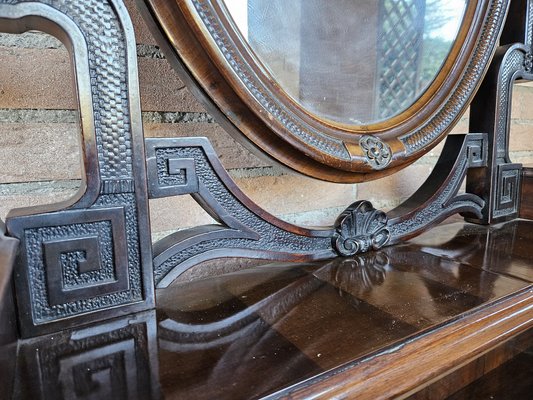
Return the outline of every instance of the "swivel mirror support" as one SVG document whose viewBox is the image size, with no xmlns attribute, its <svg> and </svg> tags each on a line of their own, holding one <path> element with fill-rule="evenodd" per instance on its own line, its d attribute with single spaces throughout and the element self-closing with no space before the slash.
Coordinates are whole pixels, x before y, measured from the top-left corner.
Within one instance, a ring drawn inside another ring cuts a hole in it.
<svg viewBox="0 0 533 400">
<path fill-rule="evenodd" d="M 499 51 L 480 93 L 492 91 L 497 80 L 497 96 L 486 96 L 493 106 L 486 110 L 478 100 L 472 107 L 474 121 L 488 120 L 494 108 L 494 128 L 471 123 L 480 133 L 449 136 L 437 164 L 428 179 L 412 197 L 395 209 L 386 213 L 375 209 L 368 201 L 358 201 L 341 214 L 333 227 L 311 229 L 294 226 L 270 215 L 242 193 L 223 167 L 208 140 L 204 138 L 143 139 L 133 29 L 125 8 L 119 0 L 51 1 L 32 2 L 0 0 L 0 31 L 16 33 L 38 29 L 54 34 L 63 40 L 71 52 L 77 82 L 86 180 L 84 188 L 73 201 L 46 208 L 14 210 L 7 217 L 7 237 L 0 233 L 0 255 L 12 258 L 18 240 L 18 252 L 14 265 L 15 295 L 21 336 L 29 337 L 153 308 L 155 287 L 165 287 L 190 267 L 203 261 L 219 257 L 248 257 L 274 260 L 305 261 L 353 255 L 397 243 L 414 236 L 457 212 L 486 223 L 494 220 L 490 215 L 516 217 L 520 185 L 520 165 L 510 163 L 507 156 L 510 83 L 518 77 L 531 78 L 530 38 Z M 152 245 L 150 241 L 148 198 L 190 194 L 219 223 L 180 231 Z M 469 178 L 466 193 L 458 193 L 467 173 Z M 500 215 L 493 204 L 504 204 L 505 213 Z M 365 143 L 369 149 L 376 144 L 369 140 Z M 532 32 L 528 13 L 527 32 Z M 4 260 L 2 269 L 11 263 Z M 508 197 L 513 205 L 508 207 Z"/>
</svg>

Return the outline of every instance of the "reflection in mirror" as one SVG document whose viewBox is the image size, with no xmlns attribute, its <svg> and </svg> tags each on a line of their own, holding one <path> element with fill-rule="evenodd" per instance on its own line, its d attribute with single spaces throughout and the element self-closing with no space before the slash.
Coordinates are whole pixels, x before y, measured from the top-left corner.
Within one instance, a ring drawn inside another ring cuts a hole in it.
<svg viewBox="0 0 533 400">
<path fill-rule="evenodd" d="M 365 125 L 385 120 L 400 114 L 412 105 L 423 93 L 436 77 L 448 55 L 457 36 L 468 0 L 364 0 L 360 1 L 342 0 L 327 2 L 320 0 L 223 0 L 234 22 L 256 56 L 271 76 L 290 97 L 312 114 L 338 123 L 352 125 Z"/>
</svg>

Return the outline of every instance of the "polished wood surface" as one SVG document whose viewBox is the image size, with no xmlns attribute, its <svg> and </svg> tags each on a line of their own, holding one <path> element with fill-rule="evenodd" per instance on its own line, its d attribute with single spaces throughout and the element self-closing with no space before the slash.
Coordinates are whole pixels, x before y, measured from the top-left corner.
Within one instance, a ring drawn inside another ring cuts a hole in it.
<svg viewBox="0 0 533 400">
<path fill-rule="evenodd" d="M 265 74 L 265 70 L 234 30 L 220 3 L 216 1 L 195 2 L 184 0 L 138 0 L 151 31 L 170 62 L 209 110 L 227 130 L 251 148 L 266 154 L 287 167 L 313 177 L 336 182 L 359 182 L 382 177 L 406 167 L 432 148 L 449 132 L 465 110 L 486 70 L 496 45 L 509 2 L 505 0 L 487 0 L 469 1 L 463 23 L 451 51 L 440 72 L 429 87 L 411 107 L 397 116 L 376 124 L 357 126 L 337 126 L 326 120 L 312 115 L 297 105 L 270 76 Z M 360 139 L 367 135 L 378 136 L 389 147 L 393 156 L 385 169 L 373 169 L 360 146 Z M 228 45 L 221 46 L 215 38 L 228 38 Z M 245 85 L 250 81 L 257 81 L 257 91 Z M 412 139 L 409 145 L 401 144 L 407 135 Z M 333 152 L 331 148 L 338 148 L 339 152 Z M 213 17 L 205 17 L 213 11 Z M 203 17 L 211 22 L 203 23 Z M 240 74 L 234 68 L 242 69 Z"/>
<path fill-rule="evenodd" d="M 533 219 L 533 166 L 524 166 L 522 173 L 521 193 L 520 206 L 519 214 L 521 218 L 529 219 Z"/>
<path fill-rule="evenodd" d="M 529 341 L 530 347 L 510 360 L 487 373 L 467 386 L 456 392 L 447 399 L 451 400 L 486 399 L 529 399 L 533 391 L 533 380 L 531 375 L 533 362 L 533 347 Z"/>
<path fill-rule="evenodd" d="M 533 330 L 530 330 L 508 341 L 468 364 L 451 373 L 447 376 L 409 397 L 409 400 L 456 399 L 528 399 L 533 389 L 533 381 L 531 377 L 533 366 Z"/>
<path fill-rule="evenodd" d="M 119 368 L 109 376 L 120 377 L 114 393 L 127 383 L 136 385 L 140 398 L 212 399 L 285 398 L 345 398 L 370 399 L 414 396 L 418 398 L 467 398 L 468 393 L 491 393 L 499 390 L 487 376 L 512 376 L 512 372 L 502 372 L 501 368 L 518 365 L 522 374 L 533 372 L 530 355 L 533 321 L 533 221 L 516 220 L 499 226 L 485 227 L 460 222 L 442 225 L 407 243 L 357 257 L 310 263 L 267 264 L 236 272 L 189 282 L 176 283 L 157 292 L 157 312 L 134 315 L 90 327 L 19 341 L 18 348 L 9 342 L 0 351 L 0 370 L 6 390 L 14 389 L 13 394 L 1 393 L 0 398 L 71 398 L 64 393 L 82 394 L 102 387 L 104 366 Z M 110 352 L 117 347 L 122 354 L 137 354 L 123 360 Z M 67 371 L 73 371 L 74 379 L 68 380 Z M 122 349 L 128 342 L 135 350 Z"/>
</svg>

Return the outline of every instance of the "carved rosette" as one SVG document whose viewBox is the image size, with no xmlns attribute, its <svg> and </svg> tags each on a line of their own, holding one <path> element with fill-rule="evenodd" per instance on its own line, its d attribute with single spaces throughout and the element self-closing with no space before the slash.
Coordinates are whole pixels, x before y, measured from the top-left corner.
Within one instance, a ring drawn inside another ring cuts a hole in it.
<svg viewBox="0 0 533 400">
<path fill-rule="evenodd" d="M 342 256 L 351 256 L 356 254 L 363 253 L 371 249 L 376 250 L 384 246 L 389 240 L 391 235 L 387 225 L 388 219 L 385 213 L 374 208 L 370 202 L 366 201 L 357 201 L 349 207 L 340 215 L 335 223 L 335 233 L 332 240 L 334 249 Z"/>
<path fill-rule="evenodd" d="M 407 112 L 379 124 L 340 126 L 315 118 L 308 118 L 308 113 L 287 101 L 287 97 L 249 54 L 249 49 L 235 33 L 235 27 L 228 14 L 220 9 L 219 0 L 188 0 L 178 7 L 194 32 L 202 32 L 203 37 L 202 44 L 206 54 L 199 57 L 192 55 L 184 60 L 193 72 L 204 67 L 203 57 L 207 56 L 224 78 L 254 117 L 258 116 L 261 121 L 253 120 L 254 124 L 263 122 L 266 127 L 263 134 L 254 129 L 252 137 L 245 130 L 241 132 L 260 148 L 268 150 L 270 155 L 294 169 L 317 178 L 341 182 L 360 181 L 373 175 L 377 177 L 385 175 L 383 171 L 388 168 L 402 168 L 425 153 L 445 135 L 453 123 L 468 105 L 486 71 L 495 50 L 511 0 L 492 0 L 469 2 L 462 26 L 470 26 L 469 35 L 459 35 L 455 47 L 464 49 L 455 57 L 451 57 L 449 68 L 443 68 L 435 82 L 424 91 L 432 101 L 415 102 L 408 107 L 413 112 Z M 166 32 L 166 40 L 176 48 L 187 47 L 188 41 L 179 44 L 173 38 L 181 33 L 181 29 L 174 29 L 175 22 L 161 9 L 159 22 Z M 272 146 L 271 131 L 291 146 Z M 221 93 L 211 90 L 207 90 L 214 103 L 221 104 Z M 237 129 L 243 122 L 230 113 L 224 112 Z M 388 141 L 367 139 L 375 134 L 380 135 L 386 131 Z M 436 82 L 447 81 L 454 82 L 449 88 L 439 87 Z M 355 145 L 362 147 L 363 151 L 353 152 Z M 317 162 L 320 166 L 310 164 L 308 157 Z M 174 60 L 175 65 L 180 65 L 179 60 Z M 305 155 L 302 160 L 295 155 Z"/>
<path fill-rule="evenodd" d="M 367 161 L 373 169 L 379 170 L 384 168 L 391 162 L 392 158 L 392 152 L 390 146 L 378 138 L 371 136 L 363 136 L 359 143 L 362 149 Z"/>
</svg>

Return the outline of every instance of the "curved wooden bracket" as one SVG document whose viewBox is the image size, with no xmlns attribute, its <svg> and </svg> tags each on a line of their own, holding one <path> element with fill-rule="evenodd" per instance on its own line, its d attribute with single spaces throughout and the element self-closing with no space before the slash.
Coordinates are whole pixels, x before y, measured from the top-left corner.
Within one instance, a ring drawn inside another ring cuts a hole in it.
<svg viewBox="0 0 533 400">
<path fill-rule="evenodd" d="M 460 213 L 468 215 L 480 216 L 485 203 L 482 198 L 470 193 L 458 194 L 460 187 L 466 176 L 467 170 L 472 169 L 483 168 L 487 162 L 487 140 L 485 134 L 470 134 L 466 135 L 452 135 L 448 137 L 438 161 L 431 174 L 420 188 L 407 200 L 399 206 L 388 213 L 391 236 L 390 244 L 416 236 L 428 228 L 437 224 L 453 214 Z"/>
<path fill-rule="evenodd" d="M 179 138 L 175 139 L 146 139 L 146 145 L 149 182 L 149 195 L 153 198 L 166 196 L 170 194 L 190 194 L 220 225 L 201 226 L 177 232 L 154 244 L 154 274 L 157 287 L 167 286 L 182 273 L 197 263 L 214 258 L 235 256 L 290 261 L 306 261 L 330 258 L 336 256 L 330 245 L 333 229 L 306 229 L 289 224 L 271 215 L 254 204 L 238 187 L 221 164 L 207 138 Z"/>
<path fill-rule="evenodd" d="M 187 269 L 205 260 L 222 257 L 248 257 L 284 261 L 307 261 L 330 258 L 339 255 L 347 256 L 365 252 L 415 236 L 431 226 L 456 213 L 462 213 L 479 216 L 484 204 L 483 199 L 471 194 L 457 195 L 468 169 L 485 166 L 487 158 L 486 136 L 479 134 L 450 136 L 433 172 L 419 190 L 409 199 L 397 208 L 386 214 L 373 208 L 369 201 L 361 201 L 354 204 L 341 214 L 335 226 L 321 229 L 306 229 L 283 222 L 260 208 L 241 192 L 221 164 L 208 140 L 203 138 L 146 139 L 147 159 L 150 194 L 152 198 L 189 193 L 220 224 L 203 226 L 180 231 L 166 237 L 154 245 L 154 274 L 157 287 L 166 287 Z"/>
</svg>

